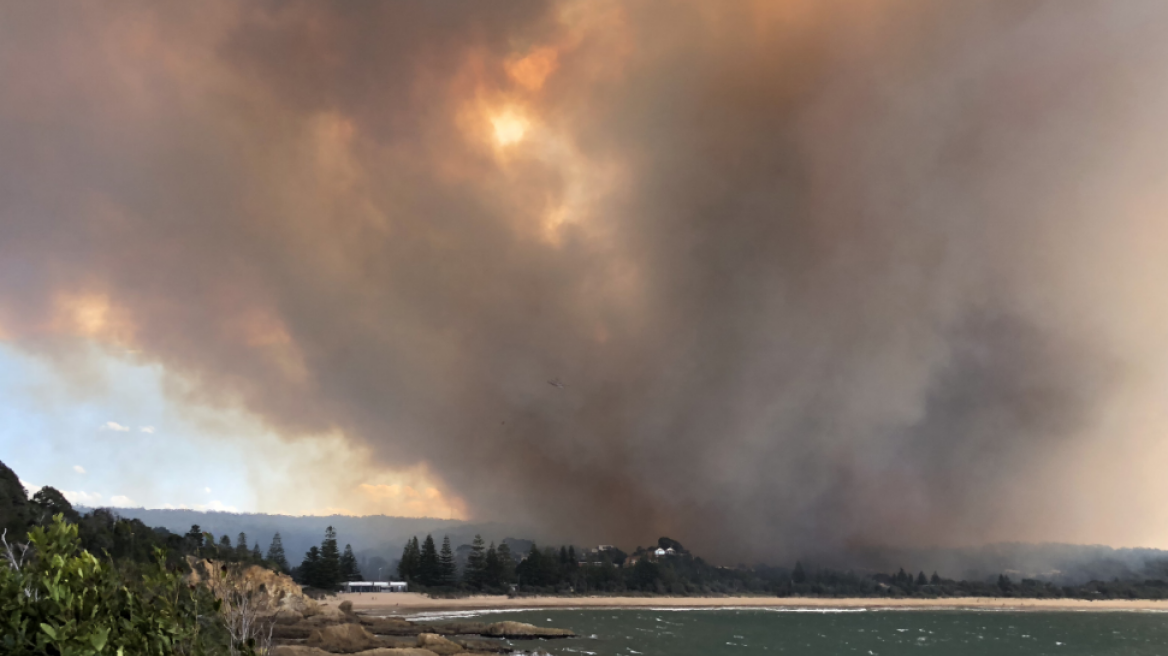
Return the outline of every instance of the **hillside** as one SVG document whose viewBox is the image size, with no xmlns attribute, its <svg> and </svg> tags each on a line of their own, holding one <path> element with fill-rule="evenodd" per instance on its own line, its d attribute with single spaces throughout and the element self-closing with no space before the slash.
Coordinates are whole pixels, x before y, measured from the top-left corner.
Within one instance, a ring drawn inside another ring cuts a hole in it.
<svg viewBox="0 0 1168 656">
<path fill-rule="evenodd" d="M 297 565 L 309 549 L 320 544 L 326 527 L 332 525 L 337 532 L 339 544 L 351 544 L 366 578 L 376 578 L 379 567 L 386 577 L 398 558 L 407 539 L 432 533 L 438 539 L 447 534 L 455 546 L 469 544 L 476 534 L 481 534 L 486 540 L 498 542 L 516 535 L 530 536 L 532 532 L 519 527 L 493 523 L 475 524 L 454 520 L 377 515 L 369 516 L 298 516 L 171 509 L 120 508 L 115 511 L 123 517 L 142 520 L 146 525 L 163 527 L 175 533 L 186 533 L 194 523 L 218 537 L 226 533 L 234 542 L 240 532 L 246 533 L 250 545 L 257 541 L 265 552 L 274 534 L 279 531 L 289 563 Z M 79 511 L 87 512 L 91 509 L 78 506 Z"/>
</svg>

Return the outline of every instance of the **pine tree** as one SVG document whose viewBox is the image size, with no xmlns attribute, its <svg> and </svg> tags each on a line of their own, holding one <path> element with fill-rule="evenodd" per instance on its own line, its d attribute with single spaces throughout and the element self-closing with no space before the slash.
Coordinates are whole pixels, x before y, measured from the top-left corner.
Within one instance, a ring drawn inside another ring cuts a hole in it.
<svg viewBox="0 0 1168 656">
<path fill-rule="evenodd" d="M 455 559 L 449 537 L 445 535 L 439 557 L 441 584 L 447 586 L 454 586 L 457 582 L 457 568 Z"/>
<path fill-rule="evenodd" d="M 355 581 L 363 579 L 358 568 L 357 560 L 350 545 L 347 543 L 340 559 L 340 574 L 343 581 Z"/>
<path fill-rule="evenodd" d="M 251 561 L 256 563 L 260 563 L 264 560 L 258 542 L 253 545 L 250 557 Z"/>
<path fill-rule="evenodd" d="M 418 571 L 418 580 L 422 585 L 429 586 L 439 585 L 441 578 L 441 568 L 436 547 L 433 539 L 431 535 L 427 535 L 423 543 L 420 551 Z"/>
<path fill-rule="evenodd" d="M 938 585 L 942 583 L 942 581 L 937 572 L 935 571 L 932 575 L 929 582 L 933 585 Z"/>
<path fill-rule="evenodd" d="M 406 581 L 418 581 L 420 562 L 420 551 L 417 538 L 414 535 L 405 545 L 402 556 L 398 564 L 398 574 L 401 580 Z"/>
<path fill-rule="evenodd" d="M 416 579 L 421 575 L 422 561 L 422 556 L 421 547 L 419 543 L 418 538 L 414 535 L 410 549 L 409 571 L 412 579 Z"/>
<path fill-rule="evenodd" d="M 236 546 L 236 558 L 241 561 L 246 561 L 250 552 L 247 542 L 247 538 L 245 532 L 240 532 L 237 539 Z"/>
<path fill-rule="evenodd" d="M 1009 591 L 1012 587 L 1012 582 L 1009 577 L 1003 574 L 999 574 L 998 585 L 999 589 L 1003 592 Z"/>
<path fill-rule="evenodd" d="M 219 540 L 218 556 L 223 559 L 229 559 L 233 554 L 233 548 L 229 536 L 223 535 Z"/>
<path fill-rule="evenodd" d="M 926 576 L 923 571 L 920 571 L 916 580 L 916 585 L 920 586 L 921 585 L 928 585 L 928 580 Z"/>
<path fill-rule="evenodd" d="M 503 575 L 502 564 L 494 543 L 492 542 L 486 552 L 484 562 L 483 585 L 490 588 L 500 587 L 503 583 Z"/>
<path fill-rule="evenodd" d="M 568 546 L 568 557 L 569 559 L 568 564 L 571 569 L 578 569 L 578 558 L 574 548 L 574 546 Z"/>
<path fill-rule="evenodd" d="M 189 532 L 184 537 L 184 539 L 188 548 L 198 554 L 204 545 L 203 538 L 203 533 L 199 525 L 195 524 L 191 528 Z"/>
<path fill-rule="evenodd" d="M 539 549 L 537 544 L 532 543 L 527 555 L 516 567 L 516 575 L 520 584 L 526 586 L 541 586 L 550 583 L 544 579 L 548 568 L 547 560 L 551 560 L 551 566 L 555 565 L 555 555 L 552 549 L 546 554 Z"/>
<path fill-rule="evenodd" d="M 298 570 L 299 579 L 300 583 L 313 587 L 321 587 L 321 555 L 319 547 L 313 546 L 306 554 Z"/>
<path fill-rule="evenodd" d="M 340 554 L 337 543 L 336 533 L 332 526 L 328 526 L 320 550 L 321 563 L 320 568 L 320 588 L 325 589 L 332 589 L 341 581 Z"/>
<path fill-rule="evenodd" d="M 801 563 L 802 562 L 797 562 L 793 571 L 791 579 L 793 583 L 799 584 L 806 582 L 806 574 Z"/>
<path fill-rule="evenodd" d="M 282 539 L 278 531 L 273 537 L 267 553 L 267 561 L 277 568 L 281 572 L 288 572 L 289 568 L 288 564 L 282 543 Z"/>
<path fill-rule="evenodd" d="M 483 586 L 485 575 L 485 549 L 484 542 L 480 535 L 476 535 L 472 542 L 470 555 L 468 555 L 466 568 L 464 574 L 464 582 L 477 589 Z"/>
<path fill-rule="evenodd" d="M 503 585 L 511 583 L 515 580 L 515 570 L 516 564 L 509 545 L 505 541 L 498 546 L 497 553 L 500 563 L 500 577 L 499 584 Z"/>
</svg>

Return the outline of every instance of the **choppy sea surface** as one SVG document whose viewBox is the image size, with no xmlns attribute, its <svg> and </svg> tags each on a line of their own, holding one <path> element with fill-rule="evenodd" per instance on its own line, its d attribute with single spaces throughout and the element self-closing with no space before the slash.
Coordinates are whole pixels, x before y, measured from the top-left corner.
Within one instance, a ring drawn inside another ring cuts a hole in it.
<svg viewBox="0 0 1168 656">
<path fill-rule="evenodd" d="M 1168 655 L 1168 613 L 1075 611 L 1051 612 L 876 610 L 720 609 L 716 610 L 642 609 L 609 610 L 605 609 L 464 612 L 418 616 L 426 619 L 477 618 L 486 621 L 511 620 L 572 630 L 582 637 L 562 640 L 512 641 L 514 646 L 527 652 L 572 656 L 744 656 L 749 654 L 886 656 L 942 654 L 947 656 L 986 655 L 1127 656 Z"/>
</svg>

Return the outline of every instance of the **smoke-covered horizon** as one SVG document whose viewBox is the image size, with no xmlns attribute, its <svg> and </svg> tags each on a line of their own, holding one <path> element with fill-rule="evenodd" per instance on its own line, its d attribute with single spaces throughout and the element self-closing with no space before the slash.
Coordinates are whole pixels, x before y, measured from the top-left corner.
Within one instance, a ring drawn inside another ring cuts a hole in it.
<svg viewBox="0 0 1168 656">
<path fill-rule="evenodd" d="M 326 434 L 368 454 L 363 473 L 421 468 L 470 519 L 530 522 L 583 542 L 643 543 L 666 534 L 722 560 L 895 545 L 960 545 L 1009 540 L 1168 546 L 1160 460 L 1165 454 L 1168 310 L 1160 288 L 1168 273 L 1163 118 L 1168 107 L 1168 8 L 1157 2 L 871 2 L 527 2 L 368 3 L 28 4 L 0 7 L 0 338 L 70 368 L 80 339 L 117 347 L 166 370 L 173 396 L 192 406 L 243 407 L 291 443 Z"/>
</svg>

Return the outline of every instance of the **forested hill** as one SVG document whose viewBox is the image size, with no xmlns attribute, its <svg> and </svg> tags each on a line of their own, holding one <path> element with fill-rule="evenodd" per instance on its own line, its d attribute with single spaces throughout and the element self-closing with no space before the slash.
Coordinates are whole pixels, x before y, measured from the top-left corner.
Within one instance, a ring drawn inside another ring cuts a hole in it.
<svg viewBox="0 0 1168 656">
<path fill-rule="evenodd" d="M 378 515 L 374 516 L 298 516 L 169 509 L 116 508 L 117 514 L 123 517 L 137 519 L 150 526 L 163 527 L 175 533 L 186 533 L 194 524 L 216 536 L 227 535 L 234 541 L 239 533 L 246 533 L 251 544 L 257 543 L 265 551 L 275 532 L 280 532 L 285 551 L 292 564 L 296 564 L 308 549 L 319 545 L 326 528 L 331 525 L 336 531 L 340 545 L 351 544 L 356 552 L 382 551 L 403 543 L 409 537 L 416 534 L 452 532 L 465 523 L 433 518 L 415 518 Z"/>
</svg>

